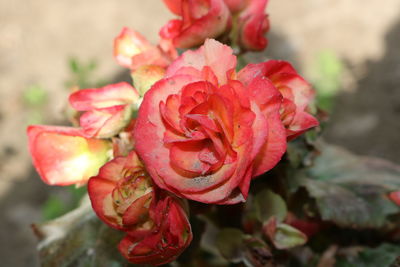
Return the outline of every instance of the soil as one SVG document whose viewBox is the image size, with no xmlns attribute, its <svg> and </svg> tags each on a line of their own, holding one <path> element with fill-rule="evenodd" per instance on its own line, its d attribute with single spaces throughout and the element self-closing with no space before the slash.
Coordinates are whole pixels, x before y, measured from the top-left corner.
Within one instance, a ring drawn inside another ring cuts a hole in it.
<svg viewBox="0 0 400 267">
<path fill-rule="evenodd" d="M 62 124 L 64 120 L 63 110 L 68 92 L 65 87 L 65 81 L 69 78 L 68 57 L 75 56 L 84 61 L 96 59 L 99 65 L 95 75 L 101 80 L 118 80 L 125 73 L 112 59 L 112 40 L 123 26 L 130 26 L 146 35 L 151 42 L 156 42 L 159 27 L 172 17 L 159 0 L 121 0 L 117 1 L 97 0 L 80 1 L 22 0 L 0 0 L 0 7 L 0 119 L 0 209 L 2 213 L 0 221 L 0 254 L 3 266 L 39 266 L 35 247 L 36 241 L 28 225 L 42 220 L 41 207 L 50 194 L 61 192 L 60 188 L 50 187 L 43 184 L 32 167 L 27 148 L 25 129 L 32 117 L 32 109 L 22 100 L 26 90 L 33 85 L 38 85 L 48 93 L 46 104 L 41 108 L 45 116 L 42 121 L 47 124 Z M 400 164 L 400 51 L 400 0 L 386 0 L 384 6 L 380 0 L 306 0 L 300 1 L 283 0 L 270 2 L 269 11 L 272 30 L 269 35 L 270 45 L 262 57 L 291 60 L 306 78 L 310 75 L 315 57 L 320 51 L 329 50 L 334 52 L 346 66 L 342 88 L 324 135 L 329 142 L 341 145 L 359 154 L 382 157 Z"/>
</svg>

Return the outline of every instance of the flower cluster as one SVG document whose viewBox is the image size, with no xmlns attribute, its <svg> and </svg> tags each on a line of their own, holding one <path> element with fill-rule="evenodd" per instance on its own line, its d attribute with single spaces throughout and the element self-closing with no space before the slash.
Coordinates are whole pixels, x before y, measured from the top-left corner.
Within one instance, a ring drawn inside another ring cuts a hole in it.
<svg viewBox="0 0 400 267">
<path fill-rule="evenodd" d="M 114 42 L 114 56 L 118 63 L 131 70 L 133 85 L 123 82 L 102 87 L 76 91 L 69 96 L 70 105 L 80 114 L 79 127 L 29 126 L 28 131 L 29 145 L 34 165 L 44 181 L 52 185 L 88 184 L 88 191 L 95 214 L 110 227 L 126 232 L 126 237 L 120 242 L 119 250 L 131 263 L 159 265 L 172 261 L 191 243 L 192 235 L 188 214 L 187 199 L 210 204 L 233 204 L 246 201 L 251 180 L 273 168 L 281 159 L 286 150 L 287 143 L 310 128 L 318 125 L 318 121 L 308 112 L 315 93 L 311 87 L 288 62 L 272 60 L 257 64 L 250 64 L 237 71 L 237 59 L 232 48 L 213 39 L 225 40 L 246 50 L 262 50 L 267 44 L 264 34 L 268 29 L 268 18 L 264 11 L 267 0 L 203 0 L 197 1 L 164 0 L 170 10 L 181 18 L 169 22 L 161 29 L 159 45 L 153 45 L 137 32 L 125 27 Z M 176 48 L 191 48 L 199 45 L 198 49 L 185 51 L 179 57 Z"/>
</svg>

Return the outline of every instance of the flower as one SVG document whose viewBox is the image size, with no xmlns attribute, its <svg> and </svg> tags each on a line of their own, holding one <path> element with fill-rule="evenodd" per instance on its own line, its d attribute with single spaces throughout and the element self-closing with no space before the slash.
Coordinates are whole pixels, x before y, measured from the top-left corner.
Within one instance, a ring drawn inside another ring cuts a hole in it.
<svg viewBox="0 0 400 267">
<path fill-rule="evenodd" d="M 191 227 L 186 214 L 182 206 L 182 202 L 178 199 L 162 191 L 157 200 L 153 201 L 149 211 L 150 217 L 154 223 L 153 230 L 148 234 L 143 237 L 135 234 L 128 233 L 118 246 L 119 250 L 124 257 L 134 264 L 144 264 L 159 265 L 168 263 L 176 259 L 189 245 L 192 239 Z"/>
<path fill-rule="evenodd" d="M 154 193 L 151 179 L 147 174 L 143 166 L 133 150 L 127 157 L 117 157 L 112 160 L 100 168 L 98 175 L 91 178 L 88 183 L 88 192 L 91 200 L 92 206 L 99 218 L 110 226 L 117 229 L 127 231 L 131 229 L 137 230 L 140 223 L 143 230 L 152 226 L 144 224 L 148 221 L 148 209 Z"/>
<path fill-rule="evenodd" d="M 253 81 L 253 77 L 264 77 L 271 81 L 274 86 L 279 90 L 283 97 L 282 109 L 281 110 L 281 119 L 286 129 L 287 136 L 289 140 L 294 138 L 311 128 L 319 125 L 319 121 L 309 113 L 309 104 L 313 101 L 315 93 L 310 84 L 301 77 L 292 66 L 291 64 L 285 61 L 275 60 L 270 60 L 265 62 L 256 64 L 249 64 L 238 73 L 238 79 L 242 81 L 245 84 L 249 84 Z"/>
<path fill-rule="evenodd" d="M 107 141 L 96 139 L 86 138 L 84 134 L 78 129 L 70 127 L 33 125 L 28 127 L 27 132 L 30 152 L 32 157 L 34 166 L 44 182 L 51 185 L 68 185 L 75 184 L 80 185 L 85 184 L 90 177 L 97 174 L 99 169 L 108 159 L 108 152 L 111 148 L 111 144 Z"/>
<path fill-rule="evenodd" d="M 174 19 L 169 21 L 160 31 L 160 36 L 165 39 L 172 39 L 173 45 L 179 48 L 189 48 L 200 45 L 208 38 L 215 38 L 230 30 L 231 22 L 231 16 L 228 8 L 225 4 L 223 0 L 164 0 L 167 6 L 172 12 L 181 17 L 181 19 Z"/>
<path fill-rule="evenodd" d="M 129 124 L 131 119 L 134 106 L 139 101 L 139 95 L 135 88 L 125 82 L 120 82 L 122 83 L 113 84 L 100 88 L 95 88 L 79 90 L 71 94 L 69 98 L 69 102 L 73 108 L 79 111 L 85 111 L 80 118 L 80 124 L 86 136 L 90 137 L 107 138 L 112 137 Z"/>
<path fill-rule="evenodd" d="M 237 36 L 234 36 L 237 40 L 238 45 L 245 50 L 258 51 L 264 50 L 268 43 L 268 41 L 265 37 L 266 32 L 268 32 L 269 28 L 269 21 L 268 16 L 265 12 L 265 10 L 268 0 L 252 0 L 248 1 L 241 1 L 242 7 L 244 2 L 248 3 L 243 10 L 237 15 L 238 17 L 234 23 L 236 28 L 236 32 Z M 238 9 L 241 7 L 240 5 L 236 4 L 234 7 Z M 228 2 L 234 2 L 230 1 L 224 0 Z"/>
<path fill-rule="evenodd" d="M 192 237 L 191 229 L 182 201 L 155 187 L 135 152 L 131 151 L 127 157 L 116 157 L 101 168 L 99 174 L 89 180 L 88 190 L 93 209 L 101 220 L 113 228 L 127 232 L 127 236 L 119 243 L 119 248 L 122 254 L 130 261 L 137 264 L 149 264 L 158 265 L 172 261 L 190 244 Z"/>
<path fill-rule="evenodd" d="M 124 27 L 118 36 L 114 39 L 114 56 L 119 65 L 129 68 L 133 71 L 144 65 L 156 65 L 164 68 L 167 67 L 170 62 L 178 56 L 177 51 L 170 40 L 161 40 L 157 46 L 153 45 L 147 41 L 147 39 L 137 32 L 131 29 Z"/>
<path fill-rule="evenodd" d="M 235 79 L 236 58 L 232 53 L 232 49 L 214 40 L 209 39 L 198 50 L 184 52 L 167 70 L 166 77 L 155 84 L 145 95 L 135 124 L 134 133 L 136 151 L 143 161 L 152 178 L 159 187 L 171 191 L 180 196 L 206 203 L 231 204 L 246 200 L 251 178 L 273 168 L 286 150 L 286 134 L 279 117 L 281 96 L 277 89 L 266 79 L 260 77 L 246 87 L 243 83 Z"/>
<path fill-rule="evenodd" d="M 175 19 L 168 22 L 160 31 L 160 36 L 165 39 L 171 39 L 176 47 L 183 48 L 190 48 L 201 44 L 208 38 L 220 38 L 228 41 L 228 35 L 231 39 L 232 45 L 238 46 L 244 50 L 259 51 L 264 50 L 268 43 L 265 35 L 269 28 L 269 23 L 268 16 L 265 11 L 268 0 L 202 0 L 198 1 L 190 0 L 163 0 L 168 8 L 175 14 L 183 18 L 181 20 Z"/>
</svg>

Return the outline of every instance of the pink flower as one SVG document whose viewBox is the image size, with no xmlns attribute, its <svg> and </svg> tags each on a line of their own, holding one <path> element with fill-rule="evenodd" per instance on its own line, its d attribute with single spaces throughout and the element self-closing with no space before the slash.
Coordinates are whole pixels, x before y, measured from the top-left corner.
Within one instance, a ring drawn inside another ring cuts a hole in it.
<svg viewBox="0 0 400 267">
<path fill-rule="evenodd" d="M 97 174 L 99 169 L 108 159 L 108 151 L 112 148 L 109 142 L 97 139 L 86 138 L 80 130 L 70 127 L 44 126 L 38 125 L 28 126 L 27 131 L 30 151 L 33 161 L 34 166 L 44 182 L 51 185 L 67 185 L 76 184 L 80 185 L 85 184 L 90 177 Z"/>
<path fill-rule="evenodd" d="M 157 46 L 153 45 L 147 41 L 147 39 L 137 32 L 129 28 L 125 27 L 118 36 L 114 39 L 114 57 L 119 64 L 125 67 L 129 68 L 133 71 L 144 65 L 156 65 L 164 68 L 168 66 L 170 62 L 178 56 L 177 52 L 170 40 L 161 40 Z"/>
<path fill-rule="evenodd" d="M 180 255 L 185 248 L 190 244 L 192 237 L 191 228 L 181 201 L 153 186 L 151 179 L 134 151 L 126 157 L 117 157 L 103 166 L 98 175 L 89 179 L 88 190 L 93 208 L 99 218 L 113 228 L 127 232 L 127 236 L 119 243 L 119 248 L 123 256 L 133 263 L 140 264 L 150 264 L 157 265 L 170 262 Z"/>
<path fill-rule="evenodd" d="M 231 16 L 228 8 L 225 4 L 223 0 L 165 0 L 165 2 L 171 11 L 181 17 L 181 19 L 175 19 L 170 21 L 161 29 L 160 34 L 163 39 L 170 39 L 173 41 L 173 45 L 179 48 L 189 48 L 200 45 L 208 38 L 215 38 L 229 31 L 231 24 Z"/>
<path fill-rule="evenodd" d="M 79 111 L 85 111 L 80 118 L 80 124 L 86 136 L 90 137 L 107 138 L 114 136 L 130 123 L 132 116 L 133 108 L 139 99 L 139 95 L 135 88 L 125 82 L 109 85 L 101 88 L 85 89 L 77 91 L 71 94 L 69 98 L 69 102 L 73 108 Z"/>
<path fill-rule="evenodd" d="M 134 131 L 137 152 L 142 159 L 154 181 L 160 187 L 187 198 L 206 203 L 229 204 L 243 201 L 247 196 L 251 178 L 273 168 L 286 150 L 286 137 L 284 128 L 279 117 L 281 95 L 268 79 L 258 78 L 247 86 L 237 80 L 235 71 L 236 59 L 230 48 L 214 40 L 207 40 L 204 45 L 195 51 L 188 51 L 170 65 L 165 78 L 156 83 L 146 94 L 140 108 Z"/>
<path fill-rule="evenodd" d="M 281 119 L 286 129 L 287 136 L 289 140 L 294 138 L 311 128 L 319 125 L 319 121 L 309 113 L 308 108 L 314 98 L 315 93 L 310 84 L 301 77 L 291 65 L 291 64 L 285 61 L 274 60 L 270 60 L 265 62 L 257 64 L 249 64 L 238 73 L 238 79 L 242 81 L 245 84 L 249 84 L 253 81 L 253 77 L 263 77 L 268 79 L 279 91 L 283 97 L 283 101 L 281 111 Z"/>
</svg>

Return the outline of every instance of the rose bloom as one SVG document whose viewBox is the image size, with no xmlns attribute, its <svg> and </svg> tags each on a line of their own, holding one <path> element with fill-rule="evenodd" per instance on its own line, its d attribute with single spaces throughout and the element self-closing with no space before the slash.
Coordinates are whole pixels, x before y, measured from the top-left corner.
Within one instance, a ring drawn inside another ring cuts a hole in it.
<svg viewBox="0 0 400 267">
<path fill-rule="evenodd" d="M 252 177 L 262 174 L 276 165 L 286 150 L 286 135 L 279 113 L 281 106 L 282 96 L 271 81 L 263 77 L 258 77 L 245 86 L 243 82 L 237 79 L 235 71 L 236 59 L 231 48 L 209 38 L 197 51 L 187 51 L 167 68 L 166 77 L 158 82 L 145 94 L 134 129 L 135 147 L 151 176 L 157 185 L 180 196 L 206 203 L 229 204 L 237 203 L 246 199 Z"/>
<path fill-rule="evenodd" d="M 201 44 L 208 38 L 216 38 L 224 33 L 229 32 L 231 25 L 231 15 L 228 8 L 223 0 L 190 0 L 186 1 L 180 0 L 164 0 L 165 3 L 170 10 L 175 14 L 181 17 L 181 19 L 174 19 L 169 21 L 160 31 L 160 36 L 165 39 L 171 39 L 175 47 L 182 48 L 190 48 Z"/>
<path fill-rule="evenodd" d="M 318 126 L 319 124 L 318 120 L 309 113 L 309 106 L 314 100 L 315 93 L 310 84 L 302 78 L 292 66 L 291 64 L 285 61 L 275 60 L 270 60 L 265 62 L 256 64 L 249 64 L 238 73 L 238 77 L 246 84 L 250 84 L 254 78 L 251 77 L 261 77 L 268 78 L 283 96 L 282 106 L 280 111 L 281 115 L 281 119 L 286 129 L 288 139 L 291 140 L 303 133 L 310 128 Z"/>
<path fill-rule="evenodd" d="M 192 236 L 190 225 L 182 201 L 155 187 L 135 152 L 131 151 L 127 157 L 116 157 L 101 168 L 99 174 L 88 181 L 88 192 L 93 208 L 99 218 L 113 228 L 127 232 L 127 236 L 119 244 L 120 252 L 131 262 L 137 264 L 150 264 L 157 265 L 167 263 L 177 258 L 191 242 Z"/>
</svg>

